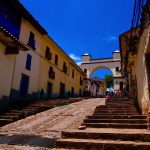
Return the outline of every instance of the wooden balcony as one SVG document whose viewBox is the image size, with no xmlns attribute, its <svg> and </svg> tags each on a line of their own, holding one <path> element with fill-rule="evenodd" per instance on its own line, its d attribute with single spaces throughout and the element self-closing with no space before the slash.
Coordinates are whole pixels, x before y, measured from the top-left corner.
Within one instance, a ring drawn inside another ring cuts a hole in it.
<svg viewBox="0 0 150 150">
<path fill-rule="evenodd" d="M 19 50 L 26 51 L 30 49 L 25 44 L 19 40 L 8 31 L 4 28 L 2 27 L 0 27 L 0 42 L 2 42 L 5 46 L 6 44 L 6 48 L 5 53 L 6 55 L 11 54 L 18 54 L 19 52 Z"/>
<path fill-rule="evenodd" d="M 82 87 L 83 83 L 83 80 L 81 78 L 80 80 L 80 84 Z"/>
<path fill-rule="evenodd" d="M 19 52 L 19 47 L 17 46 L 7 46 L 5 52 L 6 55 L 11 54 L 18 54 Z"/>
<path fill-rule="evenodd" d="M 67 73 L 67 66 L 64 66 L 63 68 L 63 72 L 66 73 Z"/>
<path fill-rule="evenodd" d="M 50 51 L 46 51 L 45 56 L 48 60 L 51 60 L 52 58 L 52 53 Z"/>
</svg>

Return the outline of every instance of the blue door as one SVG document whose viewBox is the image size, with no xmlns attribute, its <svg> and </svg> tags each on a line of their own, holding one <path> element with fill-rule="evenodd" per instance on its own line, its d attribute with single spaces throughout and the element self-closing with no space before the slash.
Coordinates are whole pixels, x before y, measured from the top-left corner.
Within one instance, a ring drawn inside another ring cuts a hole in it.
<svg viewBox="0 0 150 150">
<path fill-rule="evenodd" d="M 28 93 L 29 81 L 29 77 L 28 76 L 23 74 L 21 79 L 20 86 L 20 96 L 22 97 L 26 97 Z"/>
</svg>

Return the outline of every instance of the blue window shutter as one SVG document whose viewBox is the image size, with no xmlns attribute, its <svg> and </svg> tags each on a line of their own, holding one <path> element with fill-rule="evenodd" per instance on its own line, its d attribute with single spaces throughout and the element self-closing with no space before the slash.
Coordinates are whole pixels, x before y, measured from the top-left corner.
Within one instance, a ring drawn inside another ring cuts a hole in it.
<svg viewBox="0 0 150 150">
<path fill-rule="evenodd" d="M 26 63 L 26 68 L 27 70 L 31 70 L 31 66 L 32 56 L 29 54 L 27 54 Z"/>
</svg>

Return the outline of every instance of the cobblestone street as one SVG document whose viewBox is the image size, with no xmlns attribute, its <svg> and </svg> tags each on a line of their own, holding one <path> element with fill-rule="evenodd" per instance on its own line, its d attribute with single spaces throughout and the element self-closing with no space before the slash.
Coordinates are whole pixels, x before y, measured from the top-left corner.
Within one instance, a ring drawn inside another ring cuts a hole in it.
<svg viewBox="0 0 150 150">
<path fill-rule="evenodd" d="M 105 105 L 105 99 L 101 98 L 91 98 L 93 99 L 82 100 L 82 101 L 54 108 L 46 111 L 29 117 L 18 121 L 0 128 L 0 144 L 1 142 L 0 148 L 3 149 L 10 149 L 8 150 L 15 149 L 21 150 L 32 149 L 47 149 L 45 148 L 51 146 L 56 138 L 60 138 L 61 134 L 61 131 L 63 131 L 67 129 L 77 129 L 81 124 L 82 123 L 85 116 L 92 114 L 96 106 L 101 105 Z"/>
</svg>

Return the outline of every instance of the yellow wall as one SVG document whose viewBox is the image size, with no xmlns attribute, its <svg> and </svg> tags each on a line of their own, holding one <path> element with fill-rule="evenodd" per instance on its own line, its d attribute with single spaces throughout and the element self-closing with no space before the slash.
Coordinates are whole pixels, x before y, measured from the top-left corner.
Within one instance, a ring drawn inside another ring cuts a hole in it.
<svg viewBox="0 0 150 150">
<path fill-rule="evenodd" d="M 13 87 L 12 85 L 13 91 L 15 96 L 19 96 L 20 83 L 22 74 L 29 76 L 29 85 L 28 94 L 36 93 L 37 91 L 38 80 L 39 68 L 39 57 L 38 52 L 40 51 L 41 45 L 41 36 L 40 34 L 33 26 L 23 19 L 22 19 L 20 35 L 19 39 L 26 44 L 28 43 L 30 32 L 31 30 L 35 35 L 35 44 L 36 50 L 31 49 L 29 46 L 30 50 L 26 52 L 22 51 L 19 51 L 19 54 L 17 55 L 15 67 L 15 72 L 13 82 Z M 32 57 L 31 70 L 29 71 L 25 68 L 26 62 L 27 53 L 28 55 L 29 53 Z"/>
<path fill-rule="evenodd" d="M 147 71 L 146 72 L 145 59 L 146 45 L 146 40 L 148 36 L 148 30 L 150 29 L 150 25 L 149 28 L 145 29 L 143 34 L 142 35 L 140 39 L 140 42 L 139 46 L 138 51 L 135 62 L 135 71 L 137 80 L 138 94 L 138 101 L 140 108 L 141 109 L 143 114 L 147 114 L 150 109 L 149 93 L 148 86 Z"/>
<path fill-rule="evenodd" d="M 59 95 L 60 82 L 64 83 L 66 87 L 65 86 L 66 95 L 69 90 L 71 93 L 71 87 L 74 87 L 74 92 L 75 94 L 79 94 L 79 90 L 81 89 L 83 93 L 83 86 L 80 86 L 80 77 L 84 78 L 84 75 L 82 74 L 76 69 L 77 65 L 76 65 L 72 62 L 70 58 L 69 59 L 63 51 L 47 36 L 44 36 L 42 40 L 42 47 L 40 53 L 41 57 L 40 58 L 40 66 L 38 90 L 44 89 L 45 94 L 47 91 L 47 83 L 48 81 L 52 83 L 53 84 L 52 97 L 58 97 Z M 50 49 L 51 54 L 52 52 L 52 58 L 53 59 L 49 60 L 46 58 L 45 57 L 45 53 L 47 45 Z M 53 79 L 49 78 L 48 73 L 50 66 L 52 66 L 55 73 L 55 79 Z M 63 69 L 63 63 L 66 62 L 67 68 L 68 68 L 67 73 L 67 74 L 62 71 Z M 58 56 L 58 65 L 55 65 L 55 54 L 59 55 Z M 72 77 L 72 71 L 74 68 L 74 80 Z"/>
<path fill-rule="evenodd" d="M 0 98 L 1 100 L 2 96 L 8 96 L 9 98 L 12 82 L 13 72 L 15 60 L 15 58 L 17 56 L 13 55 L 5 55 L 5 47 L 6 49 L 5 45 L 0 42 Z"/>
<path fill-rule="evenodd" d="M 66 87 L 65 89 L 66 93 L 65 92 L 66 96 L 69 90 L 71 93 L 71 87 L 74 87 L 74 93 L 77 97 L 79 94 L 79 90 L 81 89 L 83 94 L 83 86 L 84 85 L 80 86 L 80 77 L 84 78 L 85 77 L 81 69 L 70 59 L 68 55 L 63 52 L 61 48 L 47 35 L 43 35 L 37 30 L 36 30 L 34 26 L 29 23 L 29 22 L 22 18 L 20 33 L 19 40 L 26 44 L 27 45 L 29 40 L 30 32 L 34 32 L 35 44 L 36 50 L 34 50 L 29 46 L 29 50 L 25 52 L 26 51 L 19 51 L 19 55 L 10 55 L 8 56 L 4 55 L 5 46 L 1 44 L 0 45 L 0 61 L 1 59 L 0 68 L 2 73 L 0 73 L 0 97 L 1 99 L 2 95 L 9 96 L 11 88 L 12 88 L 11 95 L 12 93 L 12 98 L 20 98 L 20 86 L 21 82 L 22 74 L 26 75 L 29 77 L 29 81 L 28 96 L 25 98 L 39 98 L 41 89 L 44 89 L 45 95 L 46 97 L 47 91 L 47 87 L 48 81 L 52 83 L 53 85 L 53 89 L 52 94 L 53 98 L 58 98 L 59 94 L 60 86 L 60 82 L 64 83 Z M 32 56 L 31 65 L 31 69 L 30 71 L 26 69 L 26 62 L 27 54 L 29 54 Z M 49 47 L 52 54 L 52 58 L 50 61 L 45 57 L 45 53 L 47 45 Z M 49 70 L 50 66 L 52 66 L 55 73 L 55 79 L 50 79 L 48 75 Z M 68 68 L 67 73 L 67 74 L 62 71 L 63 69 L 63 63 L 66 62 L 67 68 Z M 56 67 L 55 62 L 55 54 L 59 55 L 58 56 L 58 64 Z M 74 79 L 72 79 L 72 69 L 74 69 Z M 5 69 L 4 66 L 8 66 Z M 14 70 L 14 75 L 13 72 L 13 68 Z"/>
</svg>

